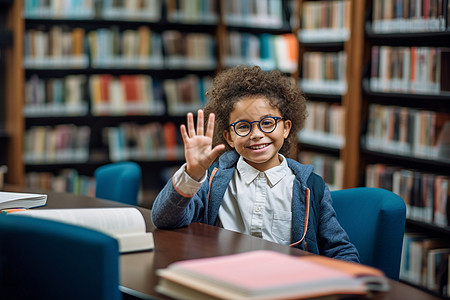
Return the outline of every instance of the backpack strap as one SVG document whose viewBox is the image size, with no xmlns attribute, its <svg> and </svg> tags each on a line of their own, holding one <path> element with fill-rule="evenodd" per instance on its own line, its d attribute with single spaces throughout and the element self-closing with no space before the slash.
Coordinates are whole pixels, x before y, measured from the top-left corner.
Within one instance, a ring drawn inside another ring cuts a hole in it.
<svg viewBox="0 0 450 300">
<path fill-rule="evenodd" d="M 305 205 L 305 212 L 303 232 L 301 239 L 296 242 L 289 245 L 290 247 L 296 246 L 302 242 L 305 238 L 308 228 L 308 223 L 314 225 L 316 233 L 318 229 L 318 224 L 317 220 L 318 212 L 320 204 L 320 200 L 322 199 L 325 186 L 323 179 L 315 173 L 311 173 L 311 174 L 307 181 Z M 308 247 L 305 239 L 304 246 L 304 250 L 308 251 Z M 311 216 L 314 218 L 310 221 L 309 221 Z M 310 209 L 314 210 L 310 213 Z"/>
<path fill-rule="evenodd" d="M 315 217 L 312 218 L 317 218 L 318 215 L 319 217 L 320 206 L 320 202 L 322 199 L 324 195 L 325 184 L 324 180 L 320 176 L 315 173 L 311 173 L 311 174 L 307 181 L 307 186 L 310 190 L 311 215 Z M 318 220 L 314 219 L 311 219 L 311 224 L 315 224 L 315 230 L 317 233 L 318 227 Z"/>
</svg>

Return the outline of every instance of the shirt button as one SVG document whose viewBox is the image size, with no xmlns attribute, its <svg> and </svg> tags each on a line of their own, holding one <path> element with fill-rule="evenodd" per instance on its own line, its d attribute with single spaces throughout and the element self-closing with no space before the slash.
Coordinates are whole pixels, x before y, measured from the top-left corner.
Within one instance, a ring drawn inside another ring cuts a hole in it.
<svg viewBox="0 0 450 300">
<path fill-rule="evenodd" d="M 261 207 L 257 206 L 256 206 L 254 210 L 256 211 L 254 212 L 260 212 L 261 211 Z"/>
<path fill-rule="evenodd" d="M 260 178 L 264 178 L 265 177 L 264 173 L 261 172 L 259 175 Z"/>
</svg>

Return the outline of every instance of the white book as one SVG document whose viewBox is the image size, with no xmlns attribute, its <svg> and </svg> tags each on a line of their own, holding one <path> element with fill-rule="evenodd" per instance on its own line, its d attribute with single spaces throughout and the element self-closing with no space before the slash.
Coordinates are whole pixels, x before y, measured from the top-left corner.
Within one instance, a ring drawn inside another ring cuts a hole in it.
<svg viewBox="0 0 450 300">
<path fill-rule="evenodd" d="M 146 226 L 145 221 L 141 213 L 137 208 L 131 207 L 121 207 L 119 208 L 88 208 L 66 209 L 43 209 L 19 211 L 12 213 L 14 214 L 47 219 L 71 224 L 96 230 L 102 232 L 111 236 L 117 240 L 119 245 L 119 251 L 122 253 L 150 250 L 154 248 L 154 242 L 152 232 L 146 232 Z"/>
<path fill-rule="evenodd" d="M 44 194 L 26 193 L 4 192 L 0 192 L 0 209 L 27 208 L 32 208 L 46 205 L 47 195 Z"/>
</svg>

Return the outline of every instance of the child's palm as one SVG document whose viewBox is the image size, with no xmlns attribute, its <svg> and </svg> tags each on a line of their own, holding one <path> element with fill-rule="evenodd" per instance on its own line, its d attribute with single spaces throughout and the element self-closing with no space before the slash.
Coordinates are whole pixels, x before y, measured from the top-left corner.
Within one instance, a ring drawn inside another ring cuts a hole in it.
<svg viewBox="0 0 450 300">
<path fill-rule="evenodd" d="M 204 135 L 204 121 L 203 110 L 198 111 L 197 129 L 195 129 L 193 116 L 192 113 L 188 113 L 187 118 L 187 130 L 185 124 L 180 127 L 185 149 L 185 157 L 187 165 L 186 170 L 189 175 L 196 180 L 200 180 L 210 165 L 224 148 L 224 145 L 218 145 L 212 149 L 212 139 L 214 128 L 214 114 L 209 115 L 206 132 Z"/>
</svg>

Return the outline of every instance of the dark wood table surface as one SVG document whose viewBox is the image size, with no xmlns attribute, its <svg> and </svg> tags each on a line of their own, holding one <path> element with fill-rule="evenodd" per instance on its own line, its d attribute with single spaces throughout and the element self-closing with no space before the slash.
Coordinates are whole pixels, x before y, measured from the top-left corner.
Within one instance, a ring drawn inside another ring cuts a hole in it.
<svg viewBox="0 0 450 300">
<path fill-rule="evenodd" d="M 278 244 L 247 235 L 237 233 L 213 226 L 197 223 L 193 223 L 187 227 L 171 230 L 156 229 L 152 223 L 149 209 L 138 207 L 146 221 L 147 231 L 151 231 L 154 235 L 155 247 L 153 251 L 130 253 L 120 255 L 120 288 L 124 295 L 124 299 L 138 298 L 143 299 L 171 299 L 158 293 L 154 289 L 159 281 L 155 270 L 166 267 L 172 262 L 189 259 L 217 256 L 263 249 L 270 250 L 297 256 L 310 254 L 298 249 Z M 5 186 L 4 191 L 29 192 L 44 193 L 48 195 L 47 206 L 40 208 L 78 208 L 101 207 L 125 207 L 129 205 L 111 201 L 66 193 L 32 190 L 11 186 Z M 440 298 L 404 283 L 389 279 L 390 289 L 388 293 L 374 296 L 375 299 L 397 300 L 401 299 L 414 300 L 440 299 Z"/>
</svg>

